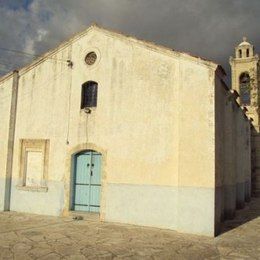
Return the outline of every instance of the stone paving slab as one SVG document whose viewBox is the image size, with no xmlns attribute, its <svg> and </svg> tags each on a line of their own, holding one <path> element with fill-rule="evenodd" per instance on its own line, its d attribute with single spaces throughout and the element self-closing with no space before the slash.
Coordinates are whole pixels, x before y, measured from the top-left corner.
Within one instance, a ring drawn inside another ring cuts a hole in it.
<svg viewBox="0 0 260 260">
<path fill-rule="evenodd" d="M 70 217 L 65 218 L 44 216 L 11 212 L 4 212 L 0 213 L 0 259 L 44 259 L 48 260 L 55 259 L 146 259 L 222 259 L 260 259 L 260 199 L 254 198 L 244 209 L 237 212 L 237 216 L 234 220 L 225 222 L 222 228 L 222 234 L 215 238 L 211 238 L 200 236 L 179 233 L 174 231 L 120 224 L 100 222 L 92 219 L 74 220 Z"/>
</svg>

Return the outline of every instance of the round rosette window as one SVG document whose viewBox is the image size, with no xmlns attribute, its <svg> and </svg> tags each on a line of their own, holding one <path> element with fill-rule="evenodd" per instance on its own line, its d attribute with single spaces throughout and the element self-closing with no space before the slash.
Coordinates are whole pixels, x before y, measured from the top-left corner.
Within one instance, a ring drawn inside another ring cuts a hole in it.
<svg viewBox="0 0 260 260">
<path fill-rule="evenodd" d="M 88 65 L 92 65 L 96 62 L 97 58 L 97 54 L 96 53 L 92 51 L 93 52 L 90 52 L 86 55 L 85 60 L 86 64 Z"/>
</svg>

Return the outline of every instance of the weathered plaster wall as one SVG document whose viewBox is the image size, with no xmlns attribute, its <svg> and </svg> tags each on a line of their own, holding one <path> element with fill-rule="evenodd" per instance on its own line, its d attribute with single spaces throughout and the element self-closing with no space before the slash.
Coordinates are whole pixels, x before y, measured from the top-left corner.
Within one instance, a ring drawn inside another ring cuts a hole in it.
<svg viewBox="0 0 260 260">
<path fill-rule="evenodd" d="M 214 211 L 215 159 L 214 139 L 215 129 L 214 108 L 215 98 L 214 87 L 215 74 L 213 69 L 195 66 L 193 63 L 186 62 L 181 65 L 185 73 L 181 73 L 181 83 L 179 91 L 179 159 L 178 184 L 179 195 L 178 198 L 178 229 L 186 232 L 190 229 L 196 231 L 193 233 L 200 233 L 197 227 L 204 229 L 201 233 L 214 235 Z M 203 197 L 203 204 L 194 202 L 194 193 L 198 199 Z M 193 212 L 198 217 L 191 217 L 191 212 Z M 200 222 L 203 218 L 204 225 Z"/>
<path fill-rule="evenodd" d="M 23 211 L 41 214 L 59 215 L 63 208 L 64 200 L 64 182 L 65 162 L 67 146 L 66 143 L 66 137 L 68 121 L 68 92 L 70 72 L 66 62 L 68 55 L 68 50 L 60 52 L 58 55 L 34 67 L 27 71 L 21 70 L 20 74 L 17 115 L 14 156 L 12 197 L 11 206 L 11 210 L 19 211 Z M 21 148 L 20 143 L 21 139 L 46 139 L 50 140 L 50 150 L 48 158 L 48 167 L 47 180 L 48 191 L 42 189 L 36 190 L 27 190 L 17 187 L 21 182 L 20 170 L 21 164 Z"/>
<path fill-rule="evenodd" d="M 245 202 L 249 202 L 251 199 L 251 182 L 252 174 L 251 155 L 251 149 L 252 151 L 251 144 L 251 130 L 250 132 L 251 125 L 250 121 L 246 118 L 244 118 L 245 121 L 244 128 L 245 126 L 244 130 L 246 138 L 244 139 L 245 165 Z"/>
<path fill-rule="evenodd" d="M 245 204 L 246 198 L 248 199 L 248 182 L 250 178 L 251 180 L 251 164 L 249 158 L 251 158 L 251 147 L 249 142 L 250 140 L 250 134 L 247 130 L 249 126 L 249 122 L 248 120 L 244 115 L 244 114 L 240 107 L 238 110 L 237 117 L 237 147 L 236 145 L 237 151 L 237 158 L 236 193 L 236 207 L 239 209 L 243 208 Z M 243 120 L 240 119 L 242 116 Z"/>
<path fill-rule="evenodd" d="M 225 115 L 224 113 L 225 126 L 224 130 L 225 134 L 224 144 L 225 146 L 224 151 L 225 149 L 224 176 L 224 219 L 231 219 L 235 216 L 236 202 L 236 154 L 237 156 L 236 147 L 236 127 L 237 127 L 235 119 L 234 121 L 235 113 L 236 108 L 237 110 L 237 105 L 235 102 L 231 92 L 227 92 L 227 97 L 225 103 Z"/>
<path fill-rule="evenodd" d="M 260 136 L 257 132 L 253 130 L 252 133 L 251 140 L 252 140 L 251 144 L 252 144 L 253 157 L 252 168 L 253 166 L 252 181 L 252 191 L 256 197 L 260 195 L 260 188 L 259 190 L 260 184 Z"/>
<path fill-rule="evenodd" d="M 242 113 L 241 109 L 239 108 L 236 114 L 237 128 L 237 141 L 236 145 L 237 155 L 237 163 L 236 182 L 236 204 L 237 208 L 243 208 L 244 206 L 244 172 L 243 161 L 240 160 L 243 160 L 243 121 L 239 119 L 243 116 Z"/>
<path fill-rule="evenodd" d="M 236 100 L 236 93 L 229 90 L 221 80 L 217 76 L 216 81 L 216 137 L 215 141 L 216 147 L 216 198 L 215 196 L 216 209 L 215 216 L 216 220 L 216 224 L 218 224 L 225 219 L 229 219 L 234 217 L 236 208 L 243 208 L 246 198 L 250 199 L 250 191 L 251 167 L 250 128 L 250 120 L 245 116 L 245 112 L 239 105 Z"/>
<path fill-rule="evenodd" d="M 6 171 L 7 150 L 8 140 L 9 125 L 10 109 L 11 104 L 12 88 L 12 75 L 1 81 L 0 82 L 0 121 L 1 119 L 0 128 L 0 210 L 3 210 L 4 206 L 5 181 Z"/>
<path fill-rule="evenodd" d="M 216 84 L 215 91 L 215 149 L 215 217 L 216 233 L 219 233 L 220 223 L 223 218 L 224 210 L 224 194 L 223 189 L 224 183 L 225 161 L 225 140 L 226 142 L 225 133 L 225 123 L 224 114 L 225 116 L 226 90 L 224 85 L 221 81 L 224 75 L 222 75 L 220 71 L 216 71 L 215 84 Z"/>
</svg>

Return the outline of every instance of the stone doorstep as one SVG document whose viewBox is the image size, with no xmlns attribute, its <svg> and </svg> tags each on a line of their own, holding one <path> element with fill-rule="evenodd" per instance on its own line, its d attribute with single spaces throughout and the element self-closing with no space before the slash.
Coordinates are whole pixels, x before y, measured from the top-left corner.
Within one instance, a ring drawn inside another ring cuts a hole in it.
<svg viewBox="0 0 260 260">
<path fill-rule="evenodd" d="M 75 220 L 87 220 L 96 221 L 100 221 L 100 214 L 98 213 L 89 212 L 79 211 L 69 211 L 69 216 L 70 216 Z"/>
</svg>

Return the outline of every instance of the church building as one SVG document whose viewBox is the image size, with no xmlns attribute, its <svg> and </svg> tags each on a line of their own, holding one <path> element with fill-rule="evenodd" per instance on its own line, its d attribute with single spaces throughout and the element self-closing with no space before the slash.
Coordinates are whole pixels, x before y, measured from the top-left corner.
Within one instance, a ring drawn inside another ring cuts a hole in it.
<svg viewBox="0 0 260 260">
<path fill-rule="evenodd" d="M 251 68 L 257 70 L 258 57 L 254 56 L 252 46 L 244 41 L 236 50 L 236 57 L 231 59 L 233 82 L 233 90 L 225 84 L 225 72 L 221 66 L 213 62 L 102 28 L 95 24 L 86 30 L 45 54 L 29 65 L 14 71 L 0 78 L 0 210 L 24 212 L 58 216 L 67 216 L 73 214 L 83 214 L 87 220 L 89 214 L 97 214 L 100 220 L 171 229 L 183 232 L 213 236 L 219 234 L 221 221 L 234 217 L 236 209 L 241 208 L 251 197 L 251 128 L 258 132 L 258 113 L 251 106 L 253 98 L 241 88 L 244 83 L 248 83 Z M 260 149 L 257 141 L 253 147 Z"/>
</svg>

